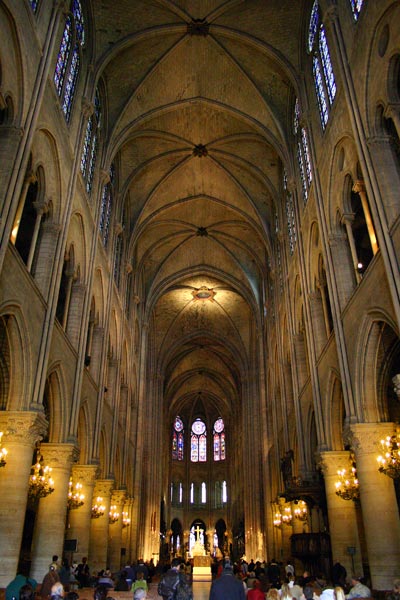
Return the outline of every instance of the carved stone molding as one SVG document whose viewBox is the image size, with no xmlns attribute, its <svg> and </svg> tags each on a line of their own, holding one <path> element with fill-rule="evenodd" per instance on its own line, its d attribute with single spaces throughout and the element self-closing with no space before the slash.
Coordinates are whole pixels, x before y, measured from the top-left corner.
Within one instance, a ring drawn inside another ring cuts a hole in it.
<svg viewBox="0 0 400 600">
<path fill-rule="evenodd" d="M 87 118 L 88 118 L 93 114 L 94 110 L 94 104 L 88 98 L 84 97 L 82 97 L 81 106 L 82 113 L 86 119 Z"/>
<path fill-rule="evenodd" d="M 358 193 L 364 192 L 364 194 L 366 190 L 364 181 L 362 180 L 358 180 L 354 182 L 352 189 L 353 192 Z"/>
<path fill-rule="evenodd" d="M 0 414 L 0 428 L 4 433 L 4 442 L 7 440 L 12 442 L 27 443 L 33 447 L 41 440 L 47 431 L 48 424 L 43 412 L 13 411 L 5 411 Z"/>
<path fill-rule="evenodd" d="M 336 474 L 338 470 L 345 469 L 349 469 L 350 451 L 326 451 L 320 453 L 318 466 L 322 469 L 324 475 L 331 475 Z"/>
<path fill-rule="evenodd" d="M 205 145 L 201 144 L 199 144 L 195 146 L 193 150 L 193 155 L 197 157 L 204 157 L 208 155 L 208 151 Z"/>
<path fill-rule="evenodd" d="M 118 506 L 123 506 L 125 502 L 127 494 L 126 490 L 120 490 L 122 489 L 118 490 L 113 490 L 111 498 L 111 504 L 115 504 Z"/>
<path fill-rule="evenodd" d="M 79 455 L 79 451 L 75 444 L 65 443 L 56 444 L 54 443 L 45 443 L 40 445 L 40 450 L 46 463 L 53 468 L 57 468 L 68 469 L 72 463 L 76 461 Z"/>
<path fill-rule="evenodd" d="M 352 446 L 356 452 L 356 456 L 362 454 L 375 454 L 380 453 L 380 440 L 389 435 L 393 434 L 395 427 L 393 423 L 389 422 L 390 423 L 360 423 L 351 425 L 351 440 Z"/>
<path fill-rule="evenodd" d="M 95 483 L 95 494 L 96 496 L 100 496 L 104 498 L 109 498 L 111 493 L 113 490 L 115 484 L 115 480 L 110 480 L 106 479 L 108 480 L 97 480 Z"/>
<path fill-rule="evenodd" d="M 80 464 L 72 466 L 72 475 L 75 483 L 80 482 L 90 486 L 95 484 L 97 478 L 100 470 L 97 465 L 81 465 Z"/>
</svg>

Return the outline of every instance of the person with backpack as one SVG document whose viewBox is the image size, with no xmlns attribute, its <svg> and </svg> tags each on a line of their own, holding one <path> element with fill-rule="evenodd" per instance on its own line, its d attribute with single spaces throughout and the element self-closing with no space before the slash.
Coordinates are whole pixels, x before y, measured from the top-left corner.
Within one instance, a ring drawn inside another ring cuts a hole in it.
<svg viewBox="0 0 400 600">
<path fill-rule="evenodd" d="M 171 563 L 171 567 L 162 577 L 158 585 L 158 594 L 165 600 L 193 600 L 193 595 L 192 590 L 186 580 L 185 572 L 180 570 L 180 566 L 181 560 L 178 558 L 174 558 Z"/>
</svg>

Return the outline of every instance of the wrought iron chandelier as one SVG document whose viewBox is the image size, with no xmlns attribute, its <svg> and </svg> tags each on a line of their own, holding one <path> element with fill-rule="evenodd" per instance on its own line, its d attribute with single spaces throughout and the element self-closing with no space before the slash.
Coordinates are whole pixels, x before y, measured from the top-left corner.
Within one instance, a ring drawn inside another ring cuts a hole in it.
<svg viewBox="0 0 400 600">
<path fill-rule="evenodd" d="M 336 490 L 336 494 L 340 497 L 345 500 L 350 500 L 357 501 L 359 498 L 359 483 L 357 477 L 355 458 L 353 454 L 350 454 L 350 462 L 349 469 L 342 469 L 337 472 L 339 478 L 335 484 Z"/>
<path fill-rule="evenodd" d="M 39 449 L 37 449 L 36 458 L 36 463 L 31 468 L 31 474 L 29 480 L 29 484 L 28 495 L 32 500 L 36 500 L 45 497 L 54 491 L 54 482 L 51 476 L 52 469 L 48 466 L 43 466 L 43 457 L 41 454 Z"/>
<path fill-rule="evenodd" d="M 131 522 L 131 520 L 128 516 L 128 512 L 125 511 L 125 513 L 123 510 L 122 515 L 123 528 L 125 528 L 129 526 Z"/>
<path fill-rule="evenodd" d="M 116 523 L 119 519 L 120 514 L 117 512 L 117 508 L 116 505 L 112 505 L 110 508 L 109 515 L 109 523 L 111 524 Z"/>
<path fill-rule="evenodd" d="M 378 456 L 377 460 L 380 465 L 378 471 L 394 479 L 400 478 L 400 432 L 398 431 L 391 436 L 387 436 L 385 439 L 380 441 L 382 455 Z"/>
<path fill-rule="evenodd" d="M 99 497 L 96 498 L 96 503 L 92 506 L 91 513 L 91 518 L 94 519 L 99 518 L 104 515 L 105 510 L 105 506 L 103 504 L 103 498 L 99 496 Z"/>
<path fill-rule="evenodd" d="M 81 492 L 82 488 L 82 484 L 78 483 L 74 484 L 71 476 L 69 482 L 69 486 L 68 497 L 67 502 L 68 510 L 73 510 L 78 508 L 84 504 L 85 495 Z"/>
<path fill-rule="evenodd" d="M 4 467 L 6 464 L 6 457 L 8 452 L 5 447 L 1 447 L 1 442 L 3 434 L 3 432 L 0 432 L 0 467 Z"/>
<path fill-rule="evenodd" d="M 300 500 L 294 503 L 296 504 L 296 505 L 293 512 L 294 512 L 294 517 L 298 520 L 299 520 L 303 522 L 307 520 L 308 518 L 308 510 L 306 502 L 304 500 Z"/>
</svg>

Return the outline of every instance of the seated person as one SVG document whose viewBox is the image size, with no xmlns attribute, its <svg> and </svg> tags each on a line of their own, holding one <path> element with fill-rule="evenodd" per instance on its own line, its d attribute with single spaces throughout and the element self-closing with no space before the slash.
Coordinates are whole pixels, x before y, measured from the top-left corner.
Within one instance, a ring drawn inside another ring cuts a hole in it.
<svg viewBox="0 0 400 600">
<path fill-rule="evenodd" d="M 361 582 L 361 576 L 352 575 L 351 580 L 351 584 L 352 586 L 349 592 L 346 596 L 346 600 L 351 600 L 354 598 L 371 598 L 371 592 L 369 588 Z"/>
</svg>

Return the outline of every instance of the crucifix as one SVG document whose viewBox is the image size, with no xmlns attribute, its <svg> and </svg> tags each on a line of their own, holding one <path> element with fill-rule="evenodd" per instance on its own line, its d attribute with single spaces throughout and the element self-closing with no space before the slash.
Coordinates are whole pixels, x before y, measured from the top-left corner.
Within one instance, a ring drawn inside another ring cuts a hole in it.
<svg viewBox="0 0 400 600">
<path fill-rule="evenodd" d="M 203 530 L 199 527 L 199 525 L 197 525 L 197 526 L 194 530 L 196 535 L 196 541 L 199 542 L 200 540 L 200 534 L 201 534 Z"/>
</svg>

